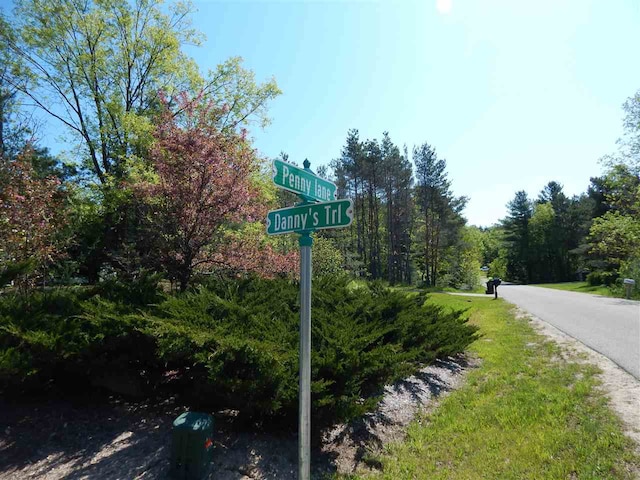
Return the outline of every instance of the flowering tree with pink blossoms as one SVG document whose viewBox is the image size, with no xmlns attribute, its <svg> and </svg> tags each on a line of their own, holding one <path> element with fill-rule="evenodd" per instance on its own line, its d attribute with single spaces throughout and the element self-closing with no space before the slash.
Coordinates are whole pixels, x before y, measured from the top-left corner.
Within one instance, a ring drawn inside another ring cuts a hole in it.
<svg viewBox="0 0 640 480">
<path fill-rule="evenodd" d="M 31 277 L 22 277 L 23 284 L 44 272 L 47 266 L 63 254 L 62 242 L 59 233 L 65 223 L 63 192 L 60 188 L 60 180 L 54 177 L 40 178 L 34 173 L 30 157 L 31 153 L 27 150 L 12 161 L 0 159 L 0 264 L 8 265 L 29 262 L 33 269 Z"/>
<path fill-rule="evenodd" d="M 247 141 L 245 132 L 221 131 L 215 127 L 215 120 L 226 112 L 199 97 L 192 99 L 183 94 L 177 98 L 177 114 L 165 109 L 159 120 L 155 133 L 156 141 L 150 152 L 153 173 L 147 181 L 138 183 L 137 190 L 142 194 L 147 210 L 146 216 L 150 234 L 157 236 L 163 266 L 172 281 L 177 281 L 181 290 L 185 290 L 196 269 L 219 265 L 269 274 L 278 263 L 286 270 L 289 263 L 267 247 L 262 248 L 262 252 L 274 258 L 267 262 L 255 260 L 261 254 L 256 242 L 237 242 L 232 254 L 229 249 L 232 245 L 225 241 L 225 228 L 247 222 L 255 222 L 265 218 L 268 206 L 259 184 L 259 163 L 255 152 Z M 269 270 L 260 267 L 269 265 Z"/>
</svg>

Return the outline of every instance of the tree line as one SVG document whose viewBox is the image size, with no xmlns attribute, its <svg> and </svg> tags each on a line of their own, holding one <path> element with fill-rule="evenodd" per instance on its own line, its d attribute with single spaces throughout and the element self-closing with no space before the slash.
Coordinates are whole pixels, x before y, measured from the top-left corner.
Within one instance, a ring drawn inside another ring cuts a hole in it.
<svg viewBox="0 0 640 480">
<path fill-rule="evenodd" d="M 498 225 L 486 231 L 487 241 L 485 260 L 491 267 L 491 273 L 524 283 L 557 282 L 588 279 L 594 285 L 614 285 L 624 278 L 633 278 L 640 284 L 640 90 L 624 103 L 623 135 L 618 143 L 618 151 L 603 158 L 604 171 L 602 175 L 593 177 L 584 193 L 568 198 L 559 182 L 553 181 L 544 186 L 537 198 L 531 199 L 525 191 L 518 191 L 508 205 L 508 214 Z"/>
<path fill-rule="evenodd" d="M 438 157 L 435 148 L 427 143 L 412 148 L 410 156 L 407 146 L 401 148 L 394 144 L 388 132 L 384 132 L 380 140 L 374 139 L 361 140 L 357 130 L 353 129 L 348 132 L 341 155 L 329 164 L 340 195 L 353 198 L 355 208 L 355 221 L 348 231 L 329 234 L 338 241 L 348 268 L 355 275 L 376 279 L 384 279 L 393 284 L 418 282 L 426 286 L 454 283 L 475 282 L 479 265 L 461 265 L 458 254 L 467 250 L 465 243 L 465 220 L 461 213 L 468 199 L 453 194 L 446 169 L 446 160 Z"/>
<path fill-rule="evenodd" d="M 268 103 L 281 93 L 274 79 L 259 83 L 239 58 L 231 58 L 205 74 L 183 51 L 185 44 L 198 44 L 203 38 L 190 26 L 190 5 L 176 4 L 164 11 L 155 0 L 62 1 L 17 0 L 12 17 L 0 16 L 0 264 L 0 280 L 13 279 L 19 285 L 101 281 L 108 277 L 129 281 L 151 272 L 161 274 L 174 286 L 184 291 L 200 275 L 255 272 L 263 276 L 296 276 L 298 257 L 294 239 L 266 237 L 263 224 L 266 210 L 294 203 L 291 193 L 276 190 L 270 179 L 269 162 L 253 149 L 246 129 L 268 124 Z M 387 131 L 378 139 L 362 139 L 357 129 L 348 130 L 342 151 L 317 173 L 336 182 L 340 196 L 354 199 L 355 222 L 347 229 L 316 233 L 314 271 L 318 275 L 346 272 L 360 278 L 385 280 L 392 284 L 474 288 L 479 283 L 481 265 L 489 266 L 489 274 L 524 283 L 572 280 L 591 273 L 592 280 L 609 284 L 626 275 L 638 279 L 640 196 L 640 102 L 638 93 L 625 103 L 624 134 L 618 151 L 604 159 L 605 173 L 592 179 L 586 193 L 568 198 L 559 182 L 549 182 L 534 200 L 521 190 L 508 205 L 508 215 L 497 225 L 484 229 L 467 225 L 463 214 L 468 198 L 454 195 L 445 161 L 428 142 L 410 148 L 396 145 Z M 63 162 L 37 141 L 41 119 L 51 120 L 65 137 L 68 151 Z"/>
<path fill-rule="evenodd" d="M 408 149 L 394 144 L 388 132 L 384 132 L 381 139 L 360 139 L 358 130 L 350 130 L 341 153 L 323 173 L 330 175 L 338 186 L 340 195 L 355 199 L 355 221 L 347 232 L 322 233 L 339 253 L 335 258 L 354 275 L 374 279 L 384 279 L 391 283 L 416 283 L 425 286 L 473 287 L 479 285 L 481 264 L 488 267 L 488 275 L 523 283 L 543 283 L 586 280 L 595 285 L 617 285 L 624 278 L 633 278 L 640 285 L 640 91 L 624 102 L 623 136 L 618 142 L 618 151 L 601 159 L 605 172 L 593 177 L 584 193 L 570 197 L 565 194 L 561 183 L 553 180 L 544 185 L 536 198 L 530 198 L 525 190 L 518 191 L 507 205 L 507 216 L 491 227 L 481 228 L 467 225 L 463 213 L 468 198 L 454 196 L 446 169 L 446 160 L 438 157 L 435 148 L 427 143 Z"/>
</svg>

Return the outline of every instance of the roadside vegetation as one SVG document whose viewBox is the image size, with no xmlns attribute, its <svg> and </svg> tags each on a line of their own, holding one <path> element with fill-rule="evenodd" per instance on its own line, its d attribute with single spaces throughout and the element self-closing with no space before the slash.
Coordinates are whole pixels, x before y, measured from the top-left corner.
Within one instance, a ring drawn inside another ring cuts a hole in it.
<svg viewBox="0 0 640 480">
<path fill-rule="evenodd" d="M 580 292 L 581 293 L 590 293 L 603 296 L 612 297 L 619 297 L 624 295 L 624 290 L 620 288 L 614 288 L 602 285 L 591 285 L 587 282 L 560 282 L 562 283 L 532 284 L 533 286 L 568 291 Z"/>
<path fill-rule="evenodd" d="M 7 295 L 0 298 L 0 391 L 5 395 L 43 394 L 53 389 L 69 394 L 92 388 L 137 398 L 178 396 L 183 403 L 201 408 L 238 410 L 243 418 L 262 421 L 277 420 L 280 427 L 295 428 L 298 403 L 298 365 L 299 285 L 289 280 L 244 279 L 217 279 L 180 295 L 166 295 L 158 290 L 153 275 L 133 285 L 110 282 L 95 288 L 56 289 L 25 295 Z M 331 277 L 317 280 L 313 293 L 312 393 L 315 429 L 361 415 L 375 406 L 383 386 L 408 376 L 435 360 L 460 353 L 475 339 L 477 327 L 469 325 L 460 311 L 449 311 L 432 304 L 424 304 L 425 294 L 410 296 L 390 290 L 377 282 L 353 287 L 347 277 Z"/>
<path fill-rule="evenodd" d="M 268 210 L 294 205 L 297 197 L 274 187 L 267 159 L 253 145 L 251 129 L 269 125 L 268 107 L 281 93 L 274 78 L 260 81 L 238 56 L 229 58 L 206 73 L 185 52 L 203 40 L 190 21 L 194 12 L 188 1 L 165 6 L 149 0 L 59 1 L 13 0 L 13 13 L 0 13 L 0 392 L 24 398 L 57 390 L 67 394 L 82 388 L 139 399 L 180 395 L 186 404 L 201 408 L 229 408 L 252 420 L 294 426 L 297 407 L 298 246 L 294 235 L 267 237 L 264 221 Z M 343 149 L 328 153 L 331 163 L 312 167 L 337 185 L 338 197 L 354 201 L 354 222 L 346 229 L 314 233 L 313 378 L 314 426 L 348 420 L 372 408 L 382 387 L 437 359 L 463 352 L 470 346 L 485 361 L 468 388 L 446 401 L 459 409 L 438 415 L 442 438 L 427 445 L 455 448 L 434 466 L 460 465 L 460 476 L 488 468 L 489 476 L 557 473 L 599 476 L 622 472 L 613 455 L 627 460 L 625 446 L 594 387 L 594 372 L 586 366 L 553 363 L 554 350 L 507 314 L 502 302 L 468 300 L 475 307 L 472 325 L 461 312 L 444 310 L 440 305 L 464 307 L 466 301 L 434 295 L 438 304 L 424 303 L 426 292 L 455 291 L 484 292 L 480 272 L 523 283 L 566 281 L 585 274 L 590 285 L 617 286 L 624 276 L 640 280 L 640 92 L 624 103 L 624 133 L 620 152 L 605 159 L 605 173 L 592 179 L 586 193 L 568 199 L 559 183 L 549 181 L 535 201 L 518 191 L 501 223 L 488 229 L 468 225 L 463 213 L 469 198 L 455 195 L 445 159 L 423 138 L 412 148 L 398 146 L 386 131 L 378 138 L 362 138 L 356 128 L 347 131 Z M 40 120 L 65 139 L 64 157 L 52 155 L 49 148 L 61 146 L 37 135 Z M 417 463 L 394 471 L 402 478 L 421 466 Z M 497 436 L 513 423 L 517 437 Z M 457 440 L 460 431 L 475 435 L 468 444 Z M 416 452 L 428 441 L 413 432 Z M 557 433 L 546 427 L 554 414 Z M 301 163 L 283 151 L 280 159 Z M 485 337 L 473 344 L 479 326 Z M 485 452 L 486 466 L 473 449 Z M 385 460 L 389 473 L 395 463 Z"/>
<path fill-rule="evenodd" d="M 598 387 L 597 369 L 576 359 L 564 360 L 558 346 L 537 334 L 525 319 L 515 318 L 513 308 L 502 301 L 434 294 L 427 303 L 454 309 L 467 308 L 471 323 L 479 327 L 480 338 L 470 348 L 470 354 L 480 358 L 480 366 L 469 372 L 465 386 L 445 397 L 434 411 L 419 418 L 410 426 L 406 440 L 391 446 L 379 459 L 384 467 L 381 477 L 390 479 L 413 478 L 455 479 L 482 478 L 529 478 L 548 479 L 571 478 L 614 479 L 635 478 L 640 470 L 640 458 L 635 454 L 631 441 L 622 434 L 619 422 L 607 406 L 607 400 Z"/>
</svg>

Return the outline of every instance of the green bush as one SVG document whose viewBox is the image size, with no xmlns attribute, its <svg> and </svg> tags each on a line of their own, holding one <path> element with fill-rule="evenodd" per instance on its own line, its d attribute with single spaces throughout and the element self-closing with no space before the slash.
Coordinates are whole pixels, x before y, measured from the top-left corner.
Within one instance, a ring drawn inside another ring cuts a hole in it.
<svg viewBox="0 0 640 480">
<path fill-rule="evenodd" d="M 286 280 L 247 279 L 240 281 L 222 281 L 193 293 L 171 298 L 161 304 L 147 317 L 154 337 L 158 339 L 159 355 L 172 368 L 191 368 L 189 384 L 183 386 L 240 411 L 256 415 L 294 418 L 297 411 L 299 301 L 297 284 Z M 349 278 L 320 278 L 314 283 L 312 303 L 312 395 L 314 406 L 314 421 L 319 424 L 348 419 L 363 413 L 375 404 L 384 385 L 415 372 L 422 364 L 463 351 L 475 338 L 475 328 L 467 324 L 458 312 L 450 313 L 432 305 L 424 306 L 424 296 L 408 297 L 404 293 L 391 291 L 380 283 L 371 283 L 365 288 L 351 288 Z"/>
<path fill-rule="evenodd" d="M 102 297 L 108 300 L 128 306 L 139 307 L 143 307 L 161 301 L 164 297 L 159 289 L 158 284 L 162 276 L 156 273 L 152 273 L 143 270 L 134 280 L 126 282 L 115 278 L 109 278 L 99 283 L 97 287 L 97 293 Z"/>
<path fill-rule="evenodd" d="M 0 385 L 6 390 L 29 391 L 56 384 L 66 389 L 85 389 L 89 383 L 115 371 L 123 372 L 150 371 L 149 364 L 155 365 L 155 339 L 147 336 L 140 327 L 140 318 L 136 315 L 123 315 L 123 308 L 96 295 L 96 289 L 77 287 L 34 292 L 28 295 L 7 295 L 0 300 Z"/>
<path fill-rule="evenodd" d="M 615 272 L 596 271 L 588 274 L 586 278 L 587 283 L 592 286 L 598 286 L 603 285 L 610 286 L 615 284 L 618 274 Z"/>
<path fill-rule="evenodd" d="M 81 304 L 85 295 L 91 294 L 77 289 L 57 289 L 49 291 L 35 291 L 28 295 L 8 294 L 1 297 L 0 304 L 0 383 L 13 386 L 28 385 L 37 385 L 43 377 L 47 377 L 58 369 L 74 348 L 73 342 L 68 339 L 78 331 L 72 317 L 82 312 Z"/>
<path fill-rule="evenodd" d="M 90 299 L 87 288 L 82 295 L 63 290 L 22 298 L 0 299 L 0 384 L 6 385 L 31 379 L 68 386 L 64 379 L 83 379 L 114 389 L 113 372 L 119 372 L 116 385 L 126 393 L 123 382 L 132 382 L 145 393 L 180 394 L 193 406 L 234 408 L 250 418 L 277 419 L 283 424 L 294 426 L 298 405 L 298 369 L 299 285 L 293 281 L 251 278 L 239 280 L 217 280 L 188 293 L 168 297 L 154 305 L 135 305 L 117 300 L 117 289 L 111 290 L 106 300 L 104 286 Z M 449 312 L 425 303 L 425 295 L 410 296 L 375 282 L 353 288 L 348 278 L 332 277 L 314 281 L 312 304 L 312 396 L 316 427 L 358 416 L 375 406 L 383 386 L 413 373 L 425 363 L 462 352 L 476 337 L 476 328 L 467 324 L 460 312 Z M 130 293 L 122 294 L 130 302 Z"/>
</svg>

